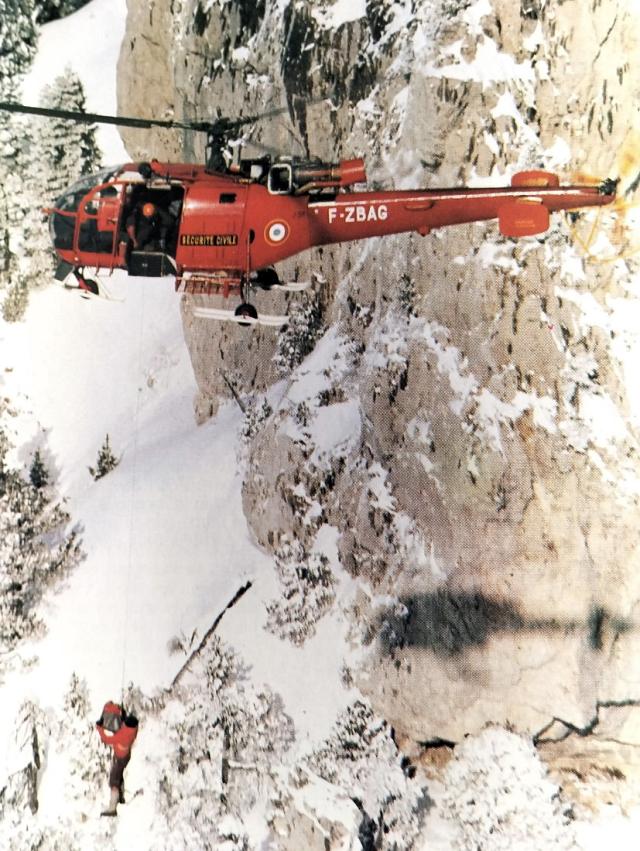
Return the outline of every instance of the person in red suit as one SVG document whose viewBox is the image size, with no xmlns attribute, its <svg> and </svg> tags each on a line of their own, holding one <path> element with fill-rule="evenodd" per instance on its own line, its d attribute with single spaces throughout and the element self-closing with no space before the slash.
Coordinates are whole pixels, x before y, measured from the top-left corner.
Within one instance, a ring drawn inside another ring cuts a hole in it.
<svg viewBox="0 0 640 851">
<path fill-rule="evenodd" d="M 136 738 L 138 730 L 138 720 L 132 715 L 128 715 L 122 706 L 113 702 L 106 702 L 102 714 L 96 725 L 98 732 L 103 743 L 113 748 L 113 760 L 109 774 L 110 797 L 109 807 L 101 815 L 116 815 L 118 803 L 124 803 L 124 783 L 123 779 L 124 771 L 130 759 L 132 746 Z"/>
</svg>

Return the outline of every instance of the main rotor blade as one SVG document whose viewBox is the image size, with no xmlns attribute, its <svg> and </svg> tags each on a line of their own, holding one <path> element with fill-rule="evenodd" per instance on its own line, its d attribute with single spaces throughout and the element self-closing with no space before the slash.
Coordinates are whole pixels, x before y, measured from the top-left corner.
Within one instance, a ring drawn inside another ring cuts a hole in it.
<svg viewBox="0 0 640 851">
<path fill-rule="evenodd" d="M 0 110 L 43 117 L 57 118 L 84 123 L 95 123 L 146 129 L 157 127 L 172 129 L 182 129 L 221 134 L 231 132 L 248 124 L 255 123 L 263 119 L 277 116 L 288 112 L 288 107 L 275 108 L 256 115 L 231 119 L 224 117 L 220 117 L 211 121 L 198 120 L 148 119 L 124 116 L 113 116 L 100 114 L 41 107 L 29 106 L 12 102 L 0 102 Z"/>
<path fill-rule="evenodd" d="M 147 119 L 123 116 L 113 116 L 83 112 L 40 107 L 28 106 L 11 102 L 0 102 L 0 110 L 24 114 L 29 114 L 44 117 L 58 118 L 83 123 L 97 123 L 148 129 L 156 126 L 172 129 L 191 129 L 205 132 L 217 126 L 209 122 L 199 121 L 186 122 L 173 120 Z"/>
</svg>

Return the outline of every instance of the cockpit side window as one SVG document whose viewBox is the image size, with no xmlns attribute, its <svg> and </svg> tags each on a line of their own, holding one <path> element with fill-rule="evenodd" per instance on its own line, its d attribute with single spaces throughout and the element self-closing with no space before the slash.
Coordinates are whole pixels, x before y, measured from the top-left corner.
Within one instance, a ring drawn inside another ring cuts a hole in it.
<svg viewBox="0 0 640 851">
<path fill-rule="evenodd" d="M 52 241 L 55 248 L 62 250 L 71 250 L 73 247 L 73 242 L 76 218 L 74 214 L 65 214 L 55 211 L 51 215 L 49 224 Z"/>
</svg>

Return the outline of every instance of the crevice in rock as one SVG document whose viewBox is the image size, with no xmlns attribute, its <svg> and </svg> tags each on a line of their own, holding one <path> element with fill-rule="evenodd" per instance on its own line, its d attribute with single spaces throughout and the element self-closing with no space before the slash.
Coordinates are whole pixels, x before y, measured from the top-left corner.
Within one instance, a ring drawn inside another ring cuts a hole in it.
<svg viewBox="0 0 640 851">
<path fill-rule="evenodd" d="M 618 16 L 617 11 L 613 21 L 603 39 L 600 41 L 598 50 L 594 58 L 593 63 L 597 62 L 601 53 L 603 47 L 610 37 L 612 32 L 615 27 L 617 22 Z"/>
<path fill-rule="evenodd" d="M 533 737 L 533 745 L 554 744 L 564 741 L 573 735 L 583 738 L 592 735 L 600 723 L 600 710 L 610 708 L 619 708 L 640 707 L 640 699 L 629 698 L 622 700 L 597 701 L 596 706 L 596 711 L 594 716 L 584 727 L 580 727 L 570 722 L 555 716 L 537 733 Z M 555 725 L 561 725 L 564 729 L 560 729 L 557 736 L 546 736 Z M 606 739 L 606 740 L 629 746 L 639 747 L 633 743 L 628 742 L 624 743 L 614 739 Z"/>
<path fill-rule="evenodd" d="M 424 741 L 418 741 L 418 744 L 423 751 L 441 749 L 446 749 L 451 750 L 456 747 L 457 743 L 451 740 L 438 737 Z"/>
</svg>

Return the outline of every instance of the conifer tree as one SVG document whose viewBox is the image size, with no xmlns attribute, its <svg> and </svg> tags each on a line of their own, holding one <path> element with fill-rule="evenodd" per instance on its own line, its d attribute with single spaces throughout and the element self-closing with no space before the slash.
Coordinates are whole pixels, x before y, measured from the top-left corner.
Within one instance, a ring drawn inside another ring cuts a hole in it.
<svg viewBox="0 0 640 851">
<path fill-rule="evenodd" d="M 7 94 L 8 85 L 14 81 L 27 70 L 35 54 L 37 42 L 37 30 L 35 22 L 34 0 L 0 0 L 0 91 L 3 95 Z"/>
<path fill-rule="evenodd" d="M 0 116 L 0 289 L 5 289 L 1 315 L 8 321 L 16 321 L 22 318 L 26 308 L 29 290 L 53 279 L 55 256 L 50 243 L 46 216 L 42 212 L 43 205 L 52 204 L 66 188 L 84 174 L 95 172 L 100 166 L 100 154 L 95 135 L 95 125 L 78 125 L 57 119 L 27 119 L 11 116 L 7 119 Z M 68 70 L 44 89 L 41 101 L 45 106 L 83 112 L 85 107 L 85 95 L 80 79 L 72 70 Z M 35 146 L 26 140 L 36 139 Z"/>
<path fill-rule="evenodd" d="M 36 450 L 29 472 L 29 479 L 34 488 L 40 489 L 46 486 L 49 480 L 49 473 L 42 459 L 40 450 Z"/>
<path fill-rule="evenodd" d="M 61 119 L 50 119 L 42 126 L 38 145 L 41 161 L 44 171 L 42 183 L 44 197 L 47 203 L 51 203 L 69 186 L 83 175 L 92 173 L 99 169 L 101 164 L 101 155 L 96 139 L 96 125 L 77 124 Z M 42 90 L 41 105 L 50 108 L 84 112 L 86 104 L 85 93 L 79 77 L 72 69 L 68 69 Z"/>
<path fill-rule="evenodd" d="M 32 246 L 26 254 L 33 253 L 34 243 L 29 232 L 30 228 L 25 226 L 25 219 L 34 217 L 42 221 L 41 206 L 28 185 L 29 134 L 26 130 L 27 122 L 23 118 L 4 112 L 0 116 L 0 288 L 6 291 L 2 300 L 2 314 L 6 320 L 20 319 L 26 307 L 30 276 L 30 261 L 22 256 L 25 246 Z M 0 100 L 17 100 L 21 76 L 27 71 L 35 53 L 37 41 L 34 0 L 0 0 Z"/>
<path fill-rule="evenodd" d="M 66 17 L 84 6 L 89 0 L 35 0 L 36 20 L 40 25 L 48 22 Z"/>
<path fill-rule="evenodd" d="M 95 467 L 89 466 L 89 471 L 94 480 L 98 480 L 106 475 L 114 469 L 120 463 L 120 459 L 113 454 L 110 443 L 109 435 L 107 434 L 98 454 L 96 465 Z"/>
<path fill-rule="evenodd" d="M 21 318 L 26 306 L 27 279 L 21 257 L 24 238 L 22 223 L 28 209 L 36 200 L 31 199 L 25 185 L 25 168 L 23 144 L 26 135 L 24 121 L 15 115 L 0 112 L 0 288 L 7 291 L 3 300 L 3 317 L 9 321 Z M 0 97 L 10 100 L 15 97 L 16 81 L 2 76 L 3 61 L 0 57 Z"/>
<path fill-rule="evenodd" d="M 101 745 L 92 720 L 88 686 L 85 680 L 80 678 L 73 672 L 64 700 L 63 715 L 57 728 L 59 733 L 56 749 L 67 754 L 69 773 L 65 787 L 65 796 L 67 800 L 80 802 L 94 799 L 96 790 L 108 776 L 108 764 L 110 759 L 107 750 Z"/>
<path fill-rule="evenodd" d="M 70 570 L 78 563 L 82 555 L 76 531 L 66 532 L 69 516 L 60 504 L 52 501 L 46 489 L 35 487 L 21 471 L 12 468 L 7 462 L 8 441 L 4 437 L 0 442 L 0 648 L 11 649 L 23 638 L 35 632 L 40 626 L 35 613 L 37 605 L 47 587 L 57 576 Z"/>
</svg>

